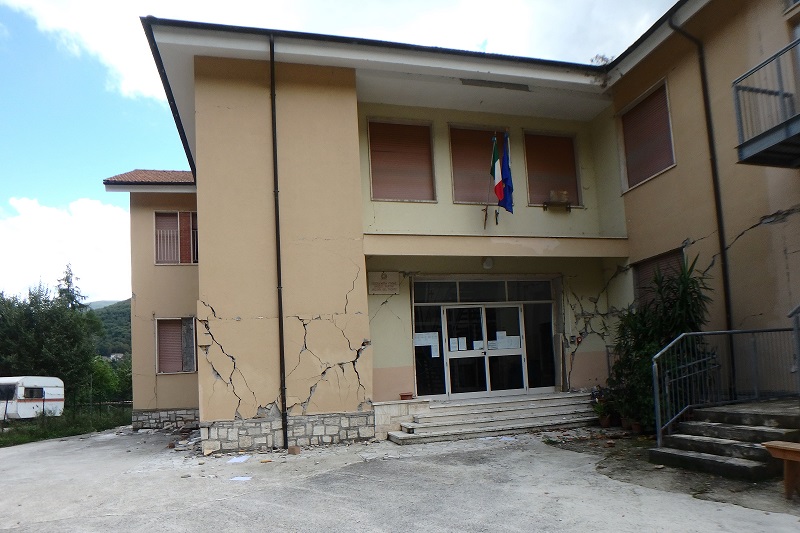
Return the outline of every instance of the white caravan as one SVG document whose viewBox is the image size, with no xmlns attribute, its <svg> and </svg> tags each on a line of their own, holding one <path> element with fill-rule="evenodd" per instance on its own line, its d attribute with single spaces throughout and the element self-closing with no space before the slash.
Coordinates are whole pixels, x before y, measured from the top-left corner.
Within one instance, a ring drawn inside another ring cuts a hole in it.
<svg viewBox="0 0 800 533">
<path fill-rule="evenodd" d="M 64 385 L 62 380 L 55 377 L 33 376 L 16 376 L 12 377 L 0 377 L 0 420 L 34 418 L 43 412 L 48 416 L 61 416 L 64 406 Z"/>
</svg>

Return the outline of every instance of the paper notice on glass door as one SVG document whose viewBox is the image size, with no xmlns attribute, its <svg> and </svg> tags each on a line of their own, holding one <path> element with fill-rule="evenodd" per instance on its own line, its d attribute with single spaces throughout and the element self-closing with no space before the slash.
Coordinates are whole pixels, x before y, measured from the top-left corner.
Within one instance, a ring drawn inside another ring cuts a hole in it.
<svg viewBox="0 0 800 533">
<path fill-rule="evenodd" d="M 419 333 L 415 333 L 414 338 L 414 346 L 429 346 L 431 350 L 431 358 L 437 358 L 440 356 L 439 349 L 439 332 L 421 332 Z"/>
<path fill-rule="evenodd" d="M 458 351 L 458 338 L 449 338 L 449 350 L 450 352 L 454 352 Z"/>
<path fill-rule="evenodd" d="M 458 350 L 461 351 L 466 351 L 467 349 L 467 338 L 465 337 L 459 337 L 458 340 Z"/>
</svg>

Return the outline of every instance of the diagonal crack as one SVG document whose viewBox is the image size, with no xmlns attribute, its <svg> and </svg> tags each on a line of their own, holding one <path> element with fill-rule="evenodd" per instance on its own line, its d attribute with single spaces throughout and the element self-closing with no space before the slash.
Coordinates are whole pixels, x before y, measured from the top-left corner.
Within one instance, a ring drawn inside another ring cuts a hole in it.
<svg viewBox="0 0 800 533">
<path fill-rule="evenodd" d="M 206 332 L 212 341 L 219 349 L 232 363 L 232 369 L 227 379 L 218 371 L 208 355 L 208 350 L 205 351 L 206 357 L 206 361 L 210 364 L 216 378 L 222 380 L 231 391 L 238 401 L 234 414 L 235 418 L 242 419 L 240 408 L 244 399 L 237 392 L 234 380 L 234 374 L 238 372 L 245 385 L 252 395 L 256 405 L 258 405 L 257 399 L 255 393 L 250 387 L 244 374 L 238 366 L 236 357 L 228 353 L 220 342 L 216 338 L 211 330 L 208 320 L 197 320 L 203 325 Z"/>
</svg>

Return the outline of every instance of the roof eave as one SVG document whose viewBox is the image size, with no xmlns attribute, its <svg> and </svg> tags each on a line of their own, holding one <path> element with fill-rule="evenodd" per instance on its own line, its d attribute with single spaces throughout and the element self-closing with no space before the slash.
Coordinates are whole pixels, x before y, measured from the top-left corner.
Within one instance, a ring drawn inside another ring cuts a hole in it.
<svg viewBox="0 0 800 533">
<path fill-rule="evenodd" d="M 196 185 L 193 183 L 177 183 L 167 184 L 122 182 L 108 183 L 104 181 L 104 185 L 106 192 L 150 193 L 181 193 L 196 194 Z"/>
</svg>

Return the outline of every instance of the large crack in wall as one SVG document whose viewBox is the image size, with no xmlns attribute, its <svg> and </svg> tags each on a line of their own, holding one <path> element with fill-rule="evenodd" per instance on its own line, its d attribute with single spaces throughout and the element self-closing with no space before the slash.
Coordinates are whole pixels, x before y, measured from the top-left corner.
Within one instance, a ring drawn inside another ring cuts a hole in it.
<svg viewBox="0 0 800 533">
<path fill-rule="evenodd" d="M 604 344 L 613 341 L 616 318 L 624 309 L 602 304 L 607 298 L 610 285 L 619 276 L 627 272 L 632 267 L 618 264 L 616 270 L 599 292 L 591 296 L 581 296 L 569 286 L 569 280 L 575 276 L 562 278 L 566 303 L 572 314 L 571 328 L 584 340 L 591 336 L 599 337 Z M 800 214 L 800 204 L 782 210 L 778 210 L 762 216 L 754 223 L 740 231 L 726 246 L 725 251 L 729 250 L 748 234 L 762 227 L 788 222 L 794 216 Z M 790 256 L 800 252 L 800 250 L 790 250 L 784 233 L 783 238 L 783 254 L 785 262 L 785 278 L 790 301 L 794 301 L 791 282 Z M 574 344 L 570 342 L 569 334 L 562 333 L 564 345 L 570 347 L 567 385 L 571 389 L 571 376 L 576 355 L 580 347 L 580 343 Z M 706 235 L 696 238 L 687 237 L 680 244 L 680 248 L 686 251 L 696 244 L 714 236 L 718 232 L 714 231 Z M 712 255 L 708 265 L 699 271 L 706 276 L 715 265 L 721 251 Z M 739 328 L 749 319 L 764 316 L 762 312 L 745 316 L 739 323 Z"/>
<path fill-rule="evenodd" d="M 240 411 L 242 405 L 243 399 L 237 390 L 234 380 L 234 375 L 238 373 L 242 380 L 247 390 L 253 397 L 254 404 L 260 408 L 255 391 L 249 385 L 247 379 L 238 364 L 236 356 L 228 352 L 223 345 L 217 338 L 212 330 L 211 320 L 198 318 L 197 322 L 202 325 L 205 332 L 213 345 L 228 359 L 232 366 L 226 378 L 217 368 L 210 356 L 210 345 L 202 347 L 205 356 L 204 359 L 210 366 L 214 380 L 212 387 L 212 392 L 209 401 L 213 398 L 217 382 L 222 381 L 228 390 L 233 394 L 237 401 L 234 415 L 235 420 L 244 418 Z M 213 319 L 219 321 L 225 321 L 226 319 L 221 318 L 217 313 L 213 306 L 202 300 L 199 302 L 211 311 Z M 238 322 L 242 321 L 241 317 L 236 317 L 232 320 Z M 256 317 L 262 319 L 265 317 Z"/>
</svg>

